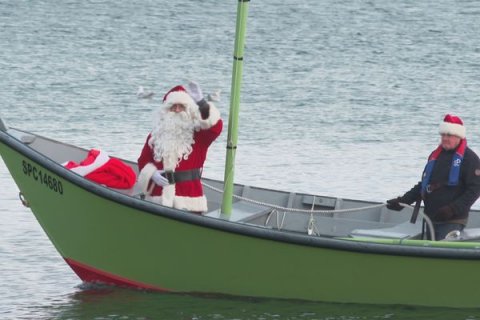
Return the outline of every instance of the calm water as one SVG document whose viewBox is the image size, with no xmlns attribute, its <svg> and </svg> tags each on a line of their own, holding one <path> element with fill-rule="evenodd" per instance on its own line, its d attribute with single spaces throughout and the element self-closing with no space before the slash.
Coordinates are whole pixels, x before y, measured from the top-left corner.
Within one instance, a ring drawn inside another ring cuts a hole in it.
<svg viewBox="0 0 480 320">
<path fill-rule="evenodd" d="M 237 182 L 272 188 L 360 199 L 384 201 L 405 191 L 417 181 L 426 157 L 438 142 L 437 127 L 444 113 L 455 112 L 465 119 L 470 147 L 480 152 L 480 3 L 476 1 L 342 1 L 272 1 L 251 1 L 248 27 L 236 176 Z M 52 1 L 0 0 L 0 115 L 11 125 L 80 146 L 101 148 L 112 154 L 133 160 L 137 158 L 150 127 L 150 115 L 169 88 L 190 78 L 199 81 L 207 93 L 222 89 L 223 95 L 219 106 L 225 120 L 228 107 L 236 9 L 236 1 Z M 54 249 L 29 210 L 23 208 L 17 198 L 18 190 L 0 159 L 0 319 L 458 319 L 480 319 L 480 310 L 458 310 L 313 303 L 288 301 L 233 299 L 147 293 L 127 290 L 84 287 Z M 205 172 L 208 177 L 223 178 L 226 135 L 225 131 L 210 152 Z M 138 100 L 135 94 L 139 85 L 156 92 L 154 100 Z M 451 296 L 462 288 L 438 288 Z"/>
</svg>

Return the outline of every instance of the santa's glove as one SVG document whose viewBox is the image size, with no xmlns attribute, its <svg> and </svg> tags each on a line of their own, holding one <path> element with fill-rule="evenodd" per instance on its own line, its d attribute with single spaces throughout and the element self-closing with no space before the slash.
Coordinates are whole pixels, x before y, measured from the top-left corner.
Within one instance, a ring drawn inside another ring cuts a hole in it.
<svg viewBox="0 0 480 320">
<path fill-rule="evenodd" d="M 399 203 L 403 203 L 403 199 L 402 197 L 398 197 L 386 201 L 387 205 L 386 206 L 388 209 L 396 211 L 401 211 L 404 207 Z"/>
<path fill-rule="evenodd" d="M 204 99 L 203 93 L 200 87 L 197 83 L 193 81 L 189 81 L 189 82 L 186 87 L 186 89 L 187 93 L 191 96 L 193 100 L 197 103 L 202 100 Z"/>
<path fill-rule="evenodd" d="M 159 170 L 155 171 L 151 178 L 154 182 L 156 184 L 159 186 L 163 187 L 169 185 L 169 183 L 168 179 L 163 176 L 162 173 L 165 171 L 163 170 Z"/>
<path fill-rule="evenodd" d="M 440 207 L 437 212 L 433 217 L 435 221 L 447 221 L 452 218 L 455 214 L 455 212 L 452 206 L 448 205 L 446 205 L 441 207 Z"/>
<path fill-rule="evenodd" d="M 190 81 L 187 85 L 186 90 L 188 94 L 189 94 L 199 107 L 199 111 L 200 111 L 202 119 L 206 120 L 209 116 L 209 111 L 210 107 L 203 95 L 203 93 L 200 87 L 197 82 Z"/>
</svg>

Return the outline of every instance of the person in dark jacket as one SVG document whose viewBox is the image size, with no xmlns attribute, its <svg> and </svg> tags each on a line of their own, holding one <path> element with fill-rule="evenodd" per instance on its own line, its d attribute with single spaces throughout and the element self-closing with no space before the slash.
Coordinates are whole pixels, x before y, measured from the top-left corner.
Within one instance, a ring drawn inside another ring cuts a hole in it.
<svg viewBox="0 0 480 320">
<path fill-rule="evenodd" d="M 456 116 L 447 114 L 440 126 L 439 130 L 441 137 L 440 145 L 430 155 L 422 176 L 422 180 L 402 196 L 387 201 L 387 208 L 398 211 L 404 209 L 399 203 L 411 204 L 420 199 L 424 201 L 424 212 L 433 222 L 436 240 L 442 240 L 450 232 L 456 230 L 462 231 L 467 223 L 470 209 L 480 195 L 480 160 L 476 153 L 467 146 L 466 138 L 466 130 L 462 120 Z M 428 229 L 427 238 L 432 239 Z"/>
</svg>

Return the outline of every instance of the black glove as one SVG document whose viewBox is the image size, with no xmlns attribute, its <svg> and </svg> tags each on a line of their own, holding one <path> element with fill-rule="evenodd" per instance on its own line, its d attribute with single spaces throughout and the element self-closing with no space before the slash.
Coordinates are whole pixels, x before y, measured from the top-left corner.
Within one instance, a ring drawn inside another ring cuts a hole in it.
<svg viewBox="0 0 480 320">
<path fill-rule="evenodd" d="M 202 119 L 204 120 L 208 119 L 210 114 L 210 106 L 206 100 L 204 99 L 200 100 L 202 101 L 197 102 L 198 107 L 199 105 L 199 109 Z"/>
<path fill-rule="evenodd" d="M 433 217 L 435 221 L 447 221 L 452 218 L 455 214 L 455 212 L 453 208 L 449 205 L 445 205 L 438 209 L 437 213 Z"/>
<path fill-rule="evenodd" d="M 401 211 L 404 207 L 400 205 L 401 201 L 403 204 L 403 200 L 402 197 L 398 197 L 386 201 L 387 203 L 386 207 L 391 210 L 397 211 Z"/>
</svg>

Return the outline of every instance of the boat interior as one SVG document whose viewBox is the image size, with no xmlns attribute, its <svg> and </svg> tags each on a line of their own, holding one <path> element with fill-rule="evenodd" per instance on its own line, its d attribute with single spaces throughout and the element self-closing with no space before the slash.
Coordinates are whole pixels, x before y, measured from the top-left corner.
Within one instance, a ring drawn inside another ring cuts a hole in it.
<svg viewBox="0 0 480 320">
<path fill-rule="evenodd" d="M 415 224 L 410 223 L 410 218 L 414 208 L 408 207 L 399 212 L 387 209 L 385 205 L 379 203 L 267 189 L 243 185 L 235 185 L 232 211 L 230 215 L 222 214 L 220 209 L 222 200 L 223 181 L 201 178 L 205 194 L 208 200 L 209 211 L 203 215 L 207 218 L 222 219 L 255 227 L 274 229 L 282 231 L 306 234 L 313 236 L 334 237 L 400 239 L 420 239 L 422 232 L 422 219 L 420 214 Z M 16 129 L 9 128 L 7 132 L 25 144 L 54 161 L 61 164 L 71 160 L 79 162 L 86 157 L 88 150 L 63 143 Z M 449 241 L 480 241 L 480 210 L 472 210 L 467 227 Z M 136 185 L 129 190 L 112 189 L 128 196 L 142 198 L 141 190 Z M 138 173 L 137 163 L 121 159 L 129 165 Z"/>
</svg>

